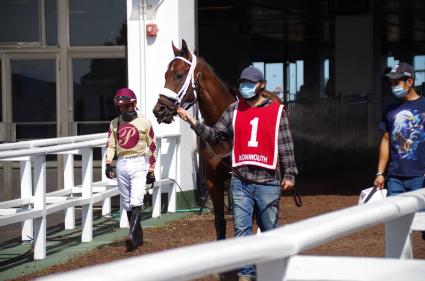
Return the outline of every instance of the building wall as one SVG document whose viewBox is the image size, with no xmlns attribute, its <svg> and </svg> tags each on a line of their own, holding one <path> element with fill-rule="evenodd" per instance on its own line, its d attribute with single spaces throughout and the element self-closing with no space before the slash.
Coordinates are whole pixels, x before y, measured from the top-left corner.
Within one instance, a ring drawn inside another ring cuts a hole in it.
<svg viewBox="0 0 425 281">
<path fill-rule="evenodd" d="M 152 112 L 164 83 L 164 75 L 169 63 L 173 58 L 172 41 L 176 47 L 180 48 L 182 38 L 186 41 L 190 50 L 195 50 L 195 0 L 176 1 L 138 1 L 127 0 L 128 38 L 128 62 L 129 86 L 135 90 L 138 96 L 139 104 L 142 114 L 148 117 L 153 124 L 156 135 L 180 134 L 181 138 L 177 158 L 177 175 L 174 169 L 176 159 L 173 155 L 175 140 L 169 141 L 163 140 L 162 145 L 163 152 L 161 161 L 166 164 L 162 173 L 163 177 L 169 176 L 176 179 L 184 190 L 194 189 L 197 160 L 196 151 L 196 138 L 189 126 L 178 118 L 171 124 L 158 124 Z M 159 31 L 156 37 L 147 37 L 145 27 L 147 23 L 153 21 L 157 24 Z M 157 7 L 156 14 L 152 11 Z"/>
</svg>

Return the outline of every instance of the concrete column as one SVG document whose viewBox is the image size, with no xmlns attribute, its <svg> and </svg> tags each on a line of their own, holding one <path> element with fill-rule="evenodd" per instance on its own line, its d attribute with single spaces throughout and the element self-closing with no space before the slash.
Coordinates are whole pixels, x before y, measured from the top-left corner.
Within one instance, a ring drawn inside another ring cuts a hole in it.
<svg viewBox="0 0 425 281">
<path fill-rule="evenodd" d="M 352 15 L 336 16 L 335 21 L 335 84 L 336 94 L 342 94 L 344 95 L 366 93 L 372 93 L 373 87 L 373 71 L 374 67 L 373 58 L 373 17 L 371 13 L 370 14 Z"/>
</svg>

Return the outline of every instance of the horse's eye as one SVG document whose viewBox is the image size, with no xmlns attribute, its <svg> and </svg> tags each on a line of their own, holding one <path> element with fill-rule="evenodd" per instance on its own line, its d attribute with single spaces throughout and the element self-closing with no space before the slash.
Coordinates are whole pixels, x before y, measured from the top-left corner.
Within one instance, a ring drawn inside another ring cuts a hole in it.
<svg viewBox="0 0 425 281">
<path fill-rule="evenodd" d="M 175 78 L 176 76 L 176 79 L 180 80 L 181 79 L 185 76 L 184 75 L 183 73 L 176 73 Z"/>
</svg>

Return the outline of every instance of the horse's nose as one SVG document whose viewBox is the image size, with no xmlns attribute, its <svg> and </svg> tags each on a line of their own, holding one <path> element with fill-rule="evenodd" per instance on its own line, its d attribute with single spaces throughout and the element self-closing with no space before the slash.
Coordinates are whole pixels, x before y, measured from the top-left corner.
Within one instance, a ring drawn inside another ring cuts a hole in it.
<svg viewBox="0 0 425 281">
<path fill-rule="evenodd" d="M 156 104 L 153 110 L 154 115 L 157 117 L 164 113 L 165 109 L 165 106 L 161 104 L 157 103 L 159 104 Z"/>
<path fill-rule="evenodd" d="M 166 107 L 164 105 L 160 104 L 159 104 L 157 108 L 157 112 L 160 114 L 165 112 L 166 111 Z"/>
</svg>

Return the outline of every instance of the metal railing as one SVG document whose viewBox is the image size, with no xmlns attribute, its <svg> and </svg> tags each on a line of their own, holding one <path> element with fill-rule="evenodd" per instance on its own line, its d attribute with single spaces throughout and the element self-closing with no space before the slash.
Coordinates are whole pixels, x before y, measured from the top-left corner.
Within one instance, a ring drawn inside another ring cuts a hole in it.
<svg viewBox="0 0 425 281">
<path fill-rule="evenodd" d="M 425 275 L 425 260 L 405 260 L 412 257 L 410 234 L 415 212 L 425 208 L 425 189 L 419 190 L 388 198 L 381 201 L 351 207 L 290 224 L 259 235 L 195 245 L 137 257 L 45 277 L 40 279 L 45 281 L 56 280 L 83 280 L 98 281 L 119 280 L 123 281 L 144 280 L 156 281 L 181 280 L 189 280 L 211 274 L 233 270 L 248 264 L 256 264 L 258 281 L 307 280 L 410 280 L 422 280 Z M 385 223 L 386 258 L 325 257 L 297 256 L 301 252 L 381 223 Z"/>
<path fill-rule="evenodd" d="M 65 209 L 65 229 L 75 229 L 75 206 L 82 206 L 82 231 L 81 238 L 82 242 L 90 242 L 93 238 L 93 203 L 102 202 L 102 216 L 111 213 L 111 197 L 119 194 L 116 181 L 107 179 L 103 172 L 105 167 L 104 161 L 102 161 L 102 181 L 93 182 L 93 148 L 101 147 L 104 156 L 107 139 L 107 133 L 90 135 L 18 142 L 0 145 L 0 161 L 18 161 L 20 165 L 20 180 L 21 196 L 17 199 L 0 202 L 0 226 L 23 222 L 22 231 L 22 240 L 33 239 L 34 259 L 44 259 L 46 255 L 46 216 Z M 62 154 L 64 163 L 63 168 L 64 188 L 50 193 L 46 193 L 46 158 L 47 154 Z M 152 186 L 152 217 L 159 217 L 161 213 L 161 192 L 166 191 L 168 195 L 168 212 L 176 212 L 176 191 L 173 180 L 159 180 Z M 161 149 L 162 139 L 175 139 L 175 150 L 172 157 L 177 157 L 178 153 L 180 135 L 157 136 L 158 157 L 157 162 L 157 175 L 161 175 Z M 74 155 L 82 155 L 82 185 L 74 185 Z M 128 220 L 125 212 L 121 209 L 120 227 L 128 227 Z M 175 158 L 176 176 L 178 169 L 178 162 Z M 162 190 L 163 186 L 168 186 L 167 190 Z"/>
</svg>

